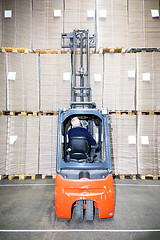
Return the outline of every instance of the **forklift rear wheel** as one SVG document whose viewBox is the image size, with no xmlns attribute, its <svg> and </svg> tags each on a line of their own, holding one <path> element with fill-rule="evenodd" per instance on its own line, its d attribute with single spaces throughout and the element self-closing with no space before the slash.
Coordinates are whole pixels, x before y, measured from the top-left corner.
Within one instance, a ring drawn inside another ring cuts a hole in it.
<svg viewBox="0 0 160 240">
<path fill-rule="evenodd" d="M 78 200 L 80 201 L 76 201 L 76 220 L 78 221 L 82 221 L 83 219 L 83 210 L 84 212 L 83 207 L 83 200 Z"/>
<path fill-rule="evenodd" d="M 86 220 L 92 221 L 94 218 L 94 204 L 92 200 L 86 200 Z"/>
</svg>

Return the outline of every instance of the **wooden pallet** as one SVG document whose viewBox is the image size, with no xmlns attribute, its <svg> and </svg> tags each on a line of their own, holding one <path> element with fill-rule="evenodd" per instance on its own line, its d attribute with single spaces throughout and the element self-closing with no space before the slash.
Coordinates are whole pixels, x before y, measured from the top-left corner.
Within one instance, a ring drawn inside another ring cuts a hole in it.
<svg viewBox="0 0 160 240">
<path fill-rule="evenodd" d="M 115 178 L 118 178 L 123 180 L 127 178 L 131 178 L 132 180 L 136 180 L 137 178 L 136 174 L 113 174 L 114 179 Z"/>
<path fill-rule="evenodd" d="M 129 53 L 145 52 L 159 52 L 160 50 L 160 48 L 130 48 L 126 49 L 126 52 Z"/>
<path fill-rule="evenodd" d="M 132 110 L 126 111 L 128 110 L 121 110 L 123 111 L 115 110 L 109 110 L 109 114 L 113 114 L 122 115 L 136 115 L 136 111 Z"/>
<path fill-rule="evenodd" d="M 38 112 L 32 111 L 3 111 L 3 115 L 16 116 L 37 116 L 38 114 Z"/>
<path fill-rule="evenodd" d="M 160 178 L 160 175 L 150 175 L 152 174 L 145 175 L 141 174 L 139 175 L 140 179 L 144 180 L 148 178 L 155 180 L 159 180 L 157 179 Z"/>
<path fill-rule="evenodd" d="M 9 52 L 16 53 L 30 53 L 29 49 L 27 48 L 22 48 L 8 47 L 2 47 L 1 50 L 3 53 Z"/>
<path fill-rule="evenodd" d="M 34 52 L 38 54 L 63 54 L 70 53 L 70 51 L 64 51 L 60 49 L 54 50 L 56 49 L 36 49 Z"/>
<path fill-rule="evenodd" d="M 39 113 L 39 117 L 41 115 L 47 116 L 48 115 L 49 116 L 54 115 L 58 115 L 58 111 L 43 111 Z"/>
<path fill-rule="evenodd" d="M 137 111 L 137 115 L 154 115 L 155 111 L 149 110 L 145 110 L 147 111 Z"/>
<path fill-rule="evenodd" d="M 37 177 L 36 176 L 35 174 L 31 175 L 8 175 L 8 180 L 13 180 L 13 179 L 18 177 L 19 180 L 23 180 L 27 177 L 31 177 L 32 181 L 33 180 Z"/>
<path fill-rule="evenodd" d="M 56 174 L 51 175 L 49 174 L 42 174 L 42 179 L 46 179 L 48 177 L 52 177 L 50 178 L 54 179 L 56 178 Z"/>
<path fill-rule="evenodd" d="M 101 48 L 99 49 L 99 53 L 102 53 L 102 49 L 103 49 L 103 53 L 125 53 L 126 52 L 124 48 L 122 46 L 121 48 L 117 47 L 115 48 Z"/>
<path fill-rule="evenodd" d="M 6 176 L 7 175 L 0 175 L 0 180 L 4 179 Z"/>
</svg>

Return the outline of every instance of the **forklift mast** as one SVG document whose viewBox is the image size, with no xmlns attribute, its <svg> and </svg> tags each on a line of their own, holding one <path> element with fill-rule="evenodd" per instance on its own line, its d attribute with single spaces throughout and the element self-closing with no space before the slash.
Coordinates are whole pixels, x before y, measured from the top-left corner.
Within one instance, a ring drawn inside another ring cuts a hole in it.
<svg viewBox="0 0 160 240">
<path fill-rule="evenodd" d="M 62 37 L 62 48 L 69 48 L 71 49 L 72 57 L 72 72 L 71 93 L 71 108 L 82 107 L 94 108 L 96 107 L 95 103 L 91 101 L 91 97 L 90 76 L 90 48 L 95 48 L 95 38 L 94 34 L 90 34 L 88 30 L 79 30 L 74 29 L 73 33 L 66 33 L 61 35 Z M 77 57 L 79 57 L 79 59 L 78 63 L 80 64 L 78 72 L 77 69 Z M 86 58 L 86 70 L 84 67 L 84 55 Z"/>
</svg>

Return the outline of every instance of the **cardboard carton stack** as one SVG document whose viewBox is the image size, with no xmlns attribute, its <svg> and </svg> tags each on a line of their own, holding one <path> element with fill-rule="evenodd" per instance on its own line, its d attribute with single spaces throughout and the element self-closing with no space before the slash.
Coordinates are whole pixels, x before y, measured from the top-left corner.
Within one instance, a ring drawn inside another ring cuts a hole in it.
<svg viewBox="0 0 160 240">
<path fill-rule="evenodd" d="M 159 125 L 158 127 L 159 116 L 155 115 L 139 115 L 138 118 L 137 138 L 137 142 L 138 164 L 138 174 L 145 175 L 150 175 L 150 174 L 154 176 L 159 175 L 159 164 L 160 160 L 158 155 L 159 149 L 158 141 L 159 137 Z"/>
<path fill-rule="evenodd" d="M 41 108 L 40 106 L 41 111 L 56 111 L 60 108 L 67 108 L 70 106 L 71 92 L 71 58 L 70 54 L 54 54 L 50 55 L 42 55 L 40 56 L 41 76 Z"/>
<path fill-rule="evenodd" d="M 94 0 L 84 1 L 86 0 L 77 1 L 73 1 L 67 0 L 65 1 L 64 12 L 64 32 L 66 33 L 73 32 L 74 29 L 89 29 L 91 33 L 94 33 L 95 31 L 95 2 Z"/>
<path fill-rule="evenodd" d="M 119 115 L 115 114 L 110 116 L 111 125 L 110 130 L 111 148 L 111 152 L 113 171 L 116 174 L 137 174 L 136 143 L 136 116 L 134 115 Z"/>
<path fill-rule="evenodd" d="M 5 54 L 0 54 L 0 70 L 1 74 L 0 79 L 0 87 L 1 85 L 0 90 L 0 109 L 1 111 L 5 111 L 6 109 L 6 67 L 5 62 L 6 64 L 6 58 Z"/>
<path fill-rule="evenodd" d="M 39 111 L 39 80 L 38 59 L 38 55 L 36 54 L 28 54 L 6 53 L 6 58 L 7 80 L 7 110 L 12 111 Z"/>
<path fill-rule="evenodd" d="M 33 49 L 57 49 L 61 48 L 61 34 L 63 31 L 63 1 L 61 0 L 55 0 L 45 1 L 37 0 L 33 0 Z"/>
<path fill-rule="evenodd" d="M 25 175 L 38 174 L 38 162 L 39 140 L 39 118 L 35 116 L 14 116 L 10 117 L 9 115 L 8 120 L 8 125 L 7 146 L 7 151 L 6 170 L 6 174 L 9 175 L 16 174 L 20 175 L 23 174 Z"/>
<path fill-rule="evenodd" d="M 56 174 L 56 163 L 57 143 L 57 130 L 58 116 L 54 115 L 52 116 L 41 116 L 40 119 L 40 139 L 39 166 L 39 174 L 47 174 L 51 175 Z"/>
<path fill-rule="evenodd" d="M 0 140 L 0 175 L 5 175 L 6 173 L 6 161 L 7 145 L 7 116 L 0 116 L 0 137 L 1 135 Z"/>
<path fill-rule="evenodd" d="M 155 111 L 160 109 L 160 101 L 158 96 L 160 95 L 160 85 L 159 80 L 160 74 L 158 65 L 160 64 L 160 53 L 156 52 L 158 53 L 137 53 L 137 92 L 136 94 L 137 98 L 136 109 L 141 111 L 144 110 L 151 110 Z"/>
<path fill-rule="evenodd" d="M 128 12 L 129 12 L 128 16 L 129 34 L 129 38 L 128 47 L 134 48 L 138 47 L 143 48 L 141 47 L 145 47 L 145 42 L 144 29 L 144 25 L 143 8 L 143 4 L 144 0 L 131 0 L 129 1 L 128 2 Z"/>
<path fill-rule="evenodd" d="M 143 14 L 144 22 L 144 28 L 145 42 L 145 46 L 146 48 L 150 48 L 159 47 L 160 45 L 160 29 L 159 12 L 159 7 L 160 5 L 159 0 L 149 1 L 145 0 L 144 3 L 144 10 Z"/>
<path fill-rule="evenodd" d="M 124 54 L 116 53 L 114 54 L 105 54 L 104 57 L 104 82 L 103 103 L 103 107 L 108 107 L 109 110 L 135 110 L 135 77 L 136 69 L 135 54 Z"/>
<path fill-rule="evenodd" d="M 2 0 L 2 13 L 1 11 L 2 17 L 2 32 L 3 30 L 2 39 L 2 46 L 7 47 L 27 48 L 31 49 L 32 33 L 32 0 Z"/>
<path fill-rule="evenodd" d="M 0 47 L 2 43 L 2 0 L 0 0 Z"/>
<path fill-rule="evenodd" d="M 126 0 L 120 1 L 115 0 L 109 1 L 98 0 L 97 3 L 97 23 L 98 43 L 98 47 L 110 47 L 108 48 L 117 47 L 126 47 L 128 44 L 128 21 L 127 16 L 128 18 L 127 6 L 127 2 Z"/>
</svg>

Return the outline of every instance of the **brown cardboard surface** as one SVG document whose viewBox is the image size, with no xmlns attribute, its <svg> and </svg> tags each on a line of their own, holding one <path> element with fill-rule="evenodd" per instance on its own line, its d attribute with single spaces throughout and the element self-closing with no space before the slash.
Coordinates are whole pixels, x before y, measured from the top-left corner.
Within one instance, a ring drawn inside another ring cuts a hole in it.
<svg viewBox="0 0 160 240">
<path fill-rule="evenodd" d="M 1 135 L 0 140 L 0 175 L 5 175 L 6 173 L 6 164 L 7 148 L 7 116 L 0 116 L 0 137 Z"/>
<path fill-rule="evenodd" d="M 0 87 L 1 85 L 0 90 L 0 110 L 3 111 L 1 110 L 5 111 L 6 109 L 6 54 L 0 53 L 0 70 L 1 74 L 0 79 Z"/>
</svg>

